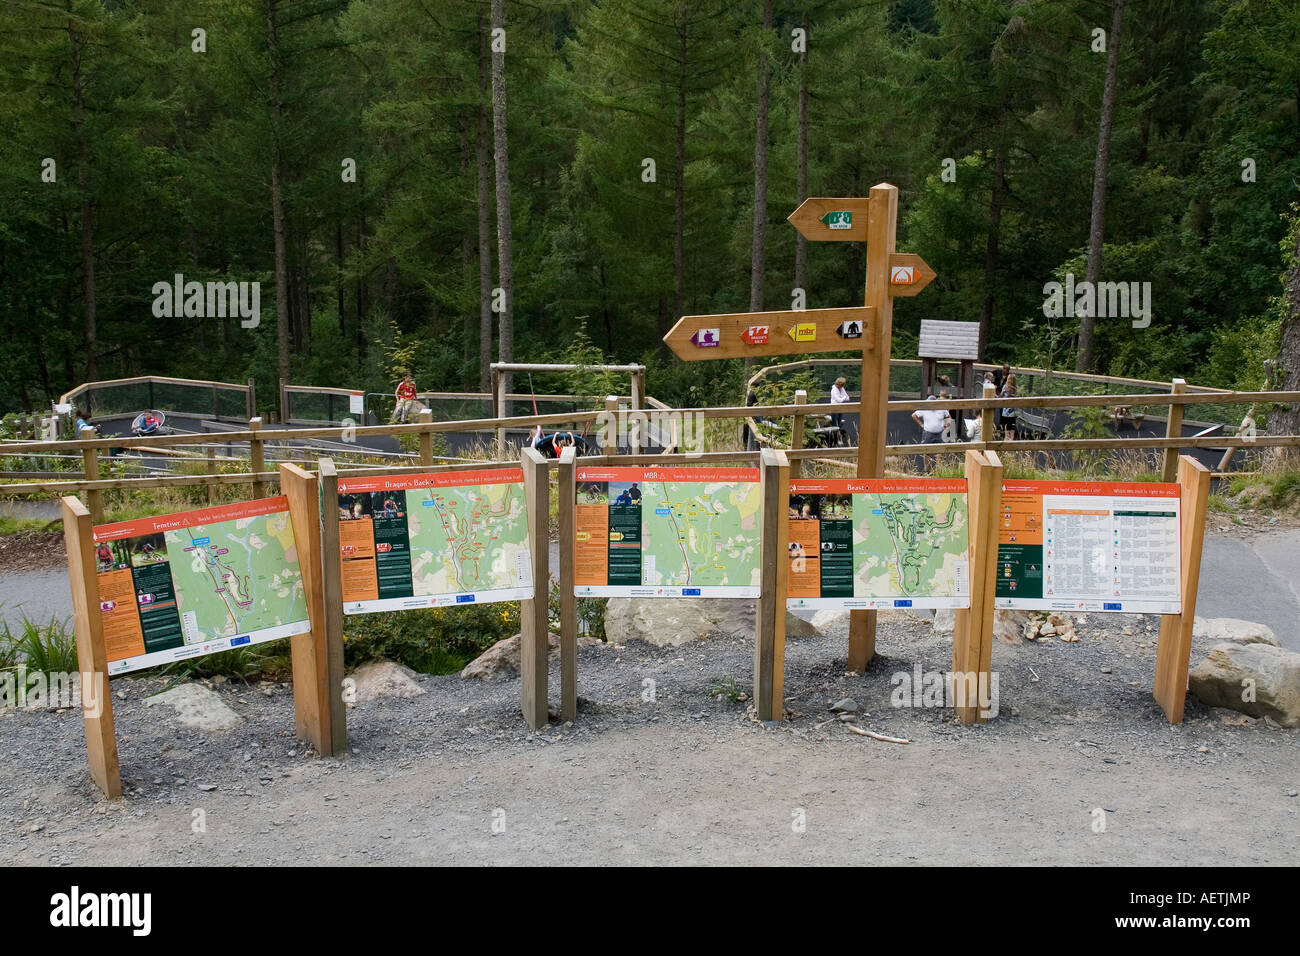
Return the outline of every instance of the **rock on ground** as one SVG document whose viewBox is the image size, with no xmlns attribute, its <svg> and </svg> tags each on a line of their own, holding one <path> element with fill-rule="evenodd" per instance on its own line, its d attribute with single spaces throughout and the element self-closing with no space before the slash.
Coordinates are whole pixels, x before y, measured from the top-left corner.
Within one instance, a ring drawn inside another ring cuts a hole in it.
<svg viewBox="0 0 1300 956">
<path fill-rule="evenodd" d="M 955 610 L 950 608 L 941 608 L 936 610 L 932 624 L 935 633 L 941 635 L 954 633 L 955 627 Z"/>
<path fill-rule="evenodd" d="M 691 599 L 667 600 L 624 598 L 610 598 L 606 609 L 605 630 L 608 641 L 619 644 L 635 639 L 660 647 L 677 647 L 714 635 L 753 634 L 755 629 L 755 601 L 732 599 Z M 786 638 L 809 637 L 818 633 L 811 623 L 786 612 Z"/>
<path fill-rule="evenodd" d="M 149 707 L 159 704 L 168 704 L 175 709 L 179 723 L 185 727 L 202 731 L 228 731 L 239 725 L 241 719 L 231 708 L 227 706 L 216 692 L 198 683 L 185 682 L 147 699 L 144 704 Z"/>
<path fill-rule="evenodd" d="M 1211 640 L 1217 643 L 1228 642 L 1245 644 L 1258 643 L 1275 646 L 1281 645 L 1271 628 L 1264 624 L 1232 618 L 1203 618 L 1198 616 L 1194 618 L 1193 637 Z"/>
<path fill-rule="evenodd" d="M 1206 658 L 1189 673 L 1189 688 L 1196 697 L 1213 707 L 1223 707 L 1258 717 L 1269 717 L 1286 727 L 1300 727 L 1300 653 L 1260 643 L 1238 644 L 1224 642 L 1213 647 Z"/>
<path fill-rule="evenodd" d="M 499 641 L 466 666 L 460 673 L 461 678 L 491 681 L 501 677 L 512 676 L 520 667 L 520 633 Z M 554 660 L 560 656 L 560 637 L 553 633 L 548 633 L 548 656 Z M 593 638 L 582 637 L 577 640 L 578 647 L 591 646 L 607 646 L 602 642 Z"/>
<path fill-rule="evenodd" d="M 382 698 L 405 698 L 423 695 L 426 691 L 416 683 L 414 671 L 400 664 L 384 660 L 369 662 L 360 666 L 350 675 L 355 682 L 355 698 L 357 702 Z"/>
</svg>

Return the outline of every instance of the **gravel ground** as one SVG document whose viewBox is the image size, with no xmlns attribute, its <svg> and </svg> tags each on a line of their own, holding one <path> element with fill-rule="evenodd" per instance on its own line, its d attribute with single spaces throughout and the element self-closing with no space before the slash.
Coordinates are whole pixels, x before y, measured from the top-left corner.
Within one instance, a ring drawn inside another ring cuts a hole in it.
<svg viewBox="0 0 1300 956">
<path fill-rule="evenodd" d="M 213 735 L 182 729 L 168 707 L 145 708 L 144 699 L 165 686 L 161 677 L 121 677 L 112 682 L 126 800 L 103 801 L 87 775 L 81 721 L 75 712 L 12 712 L 0 717 L 0 862 L 7 864 L 329 864 L 892 863 L 1211 864 L 1295 865 L 1300 857 L 1300 734 L 1188 702 L 1186 722 L 1170 727 L 1151 697 L 1156 619 L 1096 614 L 1078 628 L 1079 643 L 996 644 L 1000 715 L 985 725 L 958 726 L 947 709 L 891 707 L 892 674 L 949 667 L 952 640 L 918 619 L 891 616 L 881 622 L 877 656 L 864 675 L 845 675 L 846 632 L 788 642 L 785 722 L 755 722 L 745 702 L 719 698 L 710 690 L 729 677 L 746 692 L 752 675 L 752 640 L 732 636 L 665 650 L 638 643 L 581 649 L 579 721 L 530 733 L 519 716 L 517 678 L 488 683 L 425 676 L 423 697 L 362 702 L 349 711 L 349 757 L 319 759 L 293 735 L 292 694 L 286 685 L 213 685 L 243 720 L 235 730 Z M 912 741 L 902 746 L 852 734 L 827 708 L 843 696 L 859 703 L 856 726 Z M 655 682 L 655 701 L 642 701 L 647 677 Z M 558 664 L 552 663 L 552 701 L 558 701 Z"/>
</svg>

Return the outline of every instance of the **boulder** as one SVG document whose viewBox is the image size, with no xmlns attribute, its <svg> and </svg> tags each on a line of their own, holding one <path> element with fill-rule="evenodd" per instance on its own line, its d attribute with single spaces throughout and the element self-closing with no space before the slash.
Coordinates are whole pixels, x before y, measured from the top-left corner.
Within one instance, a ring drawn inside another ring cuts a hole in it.
<svg viewBox="0 0 1300 956">
<path fill-rule="evenodd" d="M 460 677 L 467 679 L 471 678 L 489 681 L 518 672 L 520 663 L 520 643 L 521 635 L 517 634 L 509 638 L 499 641 L 466 666 L 460 673 Z M 548 636 L 548 658 L 558 659 L 560 655 L 560 637 L 551 632 Z M 596 646 L 601 647 L 609 646 L 604 642 L 590 637 L 580 637 L 577 641 L 578 647 Z"/>
<path fill-rule="evenodd" d="M 753 635 L 755 630 L 755 601 L 735 599 L 663 599 L 611 598 L 606 606 L 605 631 L 608 641 L 621 645 L 630 640 L 640 640 L 658 647 L 676 647 L 714 635 Z M 818 633 L 812 623 L 786 612 L 786 637 L 793 638 L 813 636 Z"/>
<path fill-rule="evenodd" d="M 850 611 L 841 609 L 823 609 L 817 611 L 811 620 L 811 624 L 815 631 L 823 635 L 841 636 L 848 632 L 850 617 Z"/>
<path fill-rule="evenodd" d="M 158 704 L 166 704 L 173 707 L 182 726 L 200 731 L 223 732 L 235 728 L 242 720 L 221 698 L 216 692 L 198 683 L 188 682 L 173 687 L 149 698 L 144 702 L 148 708 Z"/>
<path fill-rule="evenodd" d="M 415 681 L 415 672 L 405 666 L 391 661 L 380 660 L 369 662 L 360 666 L 350 675 L 355 683 L 355 698 L 357 702 L 382 698 L 408 698 L 422 695 L 427 692 Z"/>
<path fill-rule="evenodd" d="M 935 633 L 939 635 L 953 634 L 955 627 L 955 610 L 950 608 L 941 608 L 935 610 L 932 625 Z"/>
<path fill-rule="evenodd" d="M 1028 633 L 1036 633 L 1038 625 L 1032 611 L 997 609 L 994 613 L 994 635 L 1004 643 L 1017 644 L 1021 642 L 1023 636 Z"/>
<path fill-rule="evenodd" d="M 1196 697 L 1212 707 L 1223 707 L 1259 718 L 1270 718 L 1285 727 L 1300 727 L 1300 654 L 1264 643 L 1225 643 L 1214 645 L 1207 657 L 1189 673 L 1189 688 Z"/>
<path fill-rule="evenodd" d="M 1203 618 L 1198 616 L 1194 618 L 1193 636 L 1210 640 L 1219 643 L 1228 642 L 1244 644 L 1257 643 L 1275 646 L 1281 645 L 1271 628 L 1266 625 L 1244 620 L 1228 618 Z"/>
</svg>

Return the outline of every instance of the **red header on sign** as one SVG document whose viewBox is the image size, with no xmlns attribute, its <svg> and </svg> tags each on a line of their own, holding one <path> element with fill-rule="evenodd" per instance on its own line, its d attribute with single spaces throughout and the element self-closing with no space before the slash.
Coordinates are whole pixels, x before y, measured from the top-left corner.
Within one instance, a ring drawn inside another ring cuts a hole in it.
<svg viewBox="0 0 1300 956">
<path fill-rule="evenodd" d="M 650 466 L 638 467 L 582 468 L 576 470 L 575 480 L 581 482 L 668 481 L 710 482 L 757 482 L 760 478 L 759 470 L 755 468 L 697 468 L 681 467 L 661 468 Z"/>
<path fill-rule="evenodd" d="M 268 498 L 166 515 L 143 518 L 97 526 L 93 530 L 92 541 L 114 540 L 221 522 L 254 517 L 288 510 L 288 501 L 284 495 Z"/>
<path fill-rule="evenodd" d="M 951 493 L 964 494 L 968 490 L 965 478 L 945 479 L 917 478 L 890 478 L 886 479 L 799 479 L 790 481 L 791 494 L 844 494 L 861 493 L 884 494 L 936 494 Z"/>
<path fill-rule="evenodd" d="M 1179 498 L 1182 491 L 1177 483 L 1136 482 L 1041 481 L 1004 481 L 1002 488 L 1003 494 L 1061 495 L 1070 496 L 1152 497 Z"/>
<path fill-rule="evenodd" d="M 421 473 L 381 476 L 365 476 L 340 479 L 338 483 L 338 493 L 352 493 L 400 490 L 412 488 L 450 487 L 505 483 L 523 483 L 522 467 L 495 469 L 480 469 L 430 473 Z"/>
</svg>

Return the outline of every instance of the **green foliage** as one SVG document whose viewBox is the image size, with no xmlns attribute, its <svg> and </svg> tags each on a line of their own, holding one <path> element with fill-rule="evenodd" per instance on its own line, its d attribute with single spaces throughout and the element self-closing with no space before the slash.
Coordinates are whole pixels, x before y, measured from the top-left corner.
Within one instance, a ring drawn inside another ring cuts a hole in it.
<svg viewBox="0 0 1300 956">
<path fill-rule="evenodd" d="M 158 673 L 178 680 L 223 677 L 248 683 L 254 680 L 287 680 L 292 676 L 291 647 L 289 638 L 246 647 L 235 648 L 220 652 L 173 662 L 160 668 Z"/>
<path fill-rule="evenodd" d="M 54 617 L 44 624 L 33 621 L 24 614 L 15 633 L 8 621 L 0 621 L 0 669 L 24 664 L 29 673 L 71 673 L 78 671 L 75 633 L 69 628 L 67 622 Z"/>
<path fill-rule="evenodd" d="M 710 683 L 709 690 L 710 696 L 735 704 L 743 703 L 749 699 L 749 693 L 743 689 L 742 685 L 738 683 L 734 676 L 728 675 L 713 679 Z"/>
<path fill-rule="evenodd" d="M 464 607 L 435 608 L 350 616 L 345 619 L 345 663 L 349 669 L 373 659 L 394 660 L 420 672 L 440 674 L 458 671 L 494 643 L 518 633 L 520 628 L 518 605 L 514 601 Z"/>
</svg>

